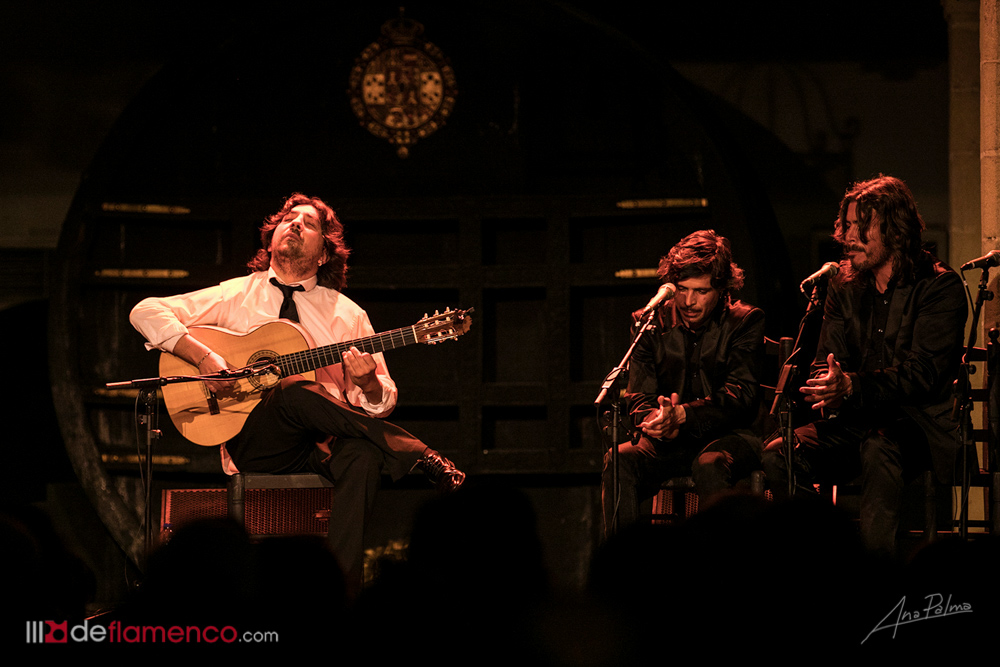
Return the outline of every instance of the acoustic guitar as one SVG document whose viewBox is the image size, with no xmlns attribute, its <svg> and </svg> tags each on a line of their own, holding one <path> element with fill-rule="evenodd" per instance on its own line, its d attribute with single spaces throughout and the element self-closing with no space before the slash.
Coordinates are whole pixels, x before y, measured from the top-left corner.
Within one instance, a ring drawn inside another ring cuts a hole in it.
<svg viewBox="0 0 1000 667">
<path fill-rule="evenodd" d="M 236 375 L 249 375 L 231 381 L 232 387 L 216 394 L 209 391 L 204 381 L 170 383 L 162 387 L 164 401 L 172 422 L 181 434 L 193 443 L 204 446 L 220 445 L 238 434 L 250 413 L 261 399 L 263 391 L 278 384 L 282 378 L 297 374 L 314 381 L 316 369 L 341 363 L 343 353 L 353 347 L 364 352 L 377 353 L 419 343 L 432 344 L 454 339 L 466 333 L 471 326 L 470 310 L 450 310 L 425 317 L 413 325 L 363 338 L 311 349 L 304 332 L 291 322 L 279 321 L 266 324 L 247 334 L 237 334 L 218 327 L 190 327 L 189 334 L 222 356 Z M 162 352 L 158 371 L 162 377 L 199 376 L 197 367 L 170 353 Z"/>
</svg>

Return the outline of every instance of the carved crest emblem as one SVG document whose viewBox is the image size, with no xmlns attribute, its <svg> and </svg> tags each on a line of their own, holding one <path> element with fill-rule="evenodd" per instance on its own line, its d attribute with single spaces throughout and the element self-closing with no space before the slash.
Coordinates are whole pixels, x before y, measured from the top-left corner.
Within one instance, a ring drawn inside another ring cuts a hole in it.
<svg viewBox="0 0 1000 667">
<path fill-rule="evenodd" d="M 356 60 L 350 76 L 349 92 L 352 109 L 363 127 L 397 147 L 397 155 L 406 158 L 412 146 L 444 125 L 454 106 L 457 90 L 454 71 L 439 48 L 422 38 L 424 27 L 421 23 L 404 17 L 401 10 L 399 18 L 387 21 L 382 27 L 382 37 L 368 46 Z"/>
</svg>

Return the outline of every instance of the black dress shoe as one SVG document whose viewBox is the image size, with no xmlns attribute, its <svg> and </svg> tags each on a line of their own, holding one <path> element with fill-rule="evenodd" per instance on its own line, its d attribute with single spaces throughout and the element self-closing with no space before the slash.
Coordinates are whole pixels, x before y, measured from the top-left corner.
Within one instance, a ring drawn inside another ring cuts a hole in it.
<svg viewBox="0 0 1000 667">
<path fill-rule="evenodd" d="M 435 451 L 428 449 L 417 464 L 440 490 L 449 492 L 457 490 L 464 482 L 466 475 L 457 469 L 452 462 Z"/>
</svg>

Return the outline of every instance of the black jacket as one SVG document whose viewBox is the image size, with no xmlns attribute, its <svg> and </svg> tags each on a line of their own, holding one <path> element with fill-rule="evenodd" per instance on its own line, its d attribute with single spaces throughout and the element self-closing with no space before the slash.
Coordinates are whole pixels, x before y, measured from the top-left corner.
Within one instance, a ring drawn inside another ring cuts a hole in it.
<svg viewBox="0 0 1000 667">
<path fill-rule="evenodd" d="M 706 443 L 734 430 L 749 431 L 757 415 L 760 398 L 759 380 L 764 351 L 764 312 L 738 300 L 728 303 L 721 299 L 707 323 L 700 344 L 701 384 L 707 395 L 685 404 L 687 419 L 680 431 Z M 650 412 L 658 407 L 657 396 L 669 397 L 673 393 L 683 396 L 688 374 L 683 327 L 671 300 L 656 312 L 657 331 L 645 334 L 635 349 L 630 363 L 627 402 L 634 424 L 638 425 Z"/>
<path fill-rule="evenodd" d="M 951 417 L 953 401 L 952 390 L 961 360 L 967 308 L 966 296 L 959 275 L 928 253 L 923 253 L 916 264 L 916 279 L 896 285 L 891 301 L 884 342 L 887 367 L 880 371 L 860 372 L 870 348 L 873 293 L 864 277 L 846 281 L 842 275 L 833 280 L 828 292 L 814 370 L 825 370 L 828 354 L 832 352 L 844 371 L 852 374 L 853 393 L 840 410 L 839 418 L 877 423 L 879 415 L 898 413 L 897 408 L 916 421 L 927 433 L 936 472 L 942 481 L 951 480 L 958 445 L 957 424 Z"/>
</svg>

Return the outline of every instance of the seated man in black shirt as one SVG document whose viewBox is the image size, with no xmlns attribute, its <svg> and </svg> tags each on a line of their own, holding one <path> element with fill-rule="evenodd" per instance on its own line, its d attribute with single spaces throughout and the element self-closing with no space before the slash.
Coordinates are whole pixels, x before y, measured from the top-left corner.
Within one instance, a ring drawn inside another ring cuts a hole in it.
<svg viewBox="0 0 1000 667">
<path fill-rule="evenodd" d="M 853 185 L 842 201 L 834 235 L 847 254 L 840 271 L 829 287 L 812 379 L 802 391 L 815 410 L 822 409 L 826 418 L 796 430 L 795 472 L 797 485 L 808 489 L 813 482 L 844 483 L 862 473 L 861 532 L 867 546 L 878 553 L 893 554 L 904 480 L 932 468 L 941 482 L 950 483 L 953 477 L 958 443 L 956 422 L 952 418 L 952 387 L 960 363 L 967 304 L 961 280 L 955 272 L 920 247 L 924 224 L 908 187 L 898 178 L 882 176 Z M 769 444 L 763 461 L 771 488 L 779 497 L 788 493 L 787 468 L 779 440 Z"/>
<path fill-rule="evenodd" d="M 637 443 L 620 444 L 620 505 L 614 507 L 611 452 L 606 453 L 602 487 L 606 533 L 613 533 L 615 522 L 622 527 L 636 522 L 640 500 L 654 495 L 663 481 L 671 477 L 693 474 L 698 494 L 703 502 L 748 475 L 760 465 L 760 440 L 749 430 L 757 414 L 759 402 L 758 375 L 764 347 L 764 315 L 761 310 L 730 298 L 730 292 L 743 286 L 743 271 L 733 262 L 730 242 L 709 229 L 686 236 L 661 260 L 658 272 L 661 280 L 676 284 L 676 295 L 653 312 L 656 329 L 643 335 L 630 360 L 627 400 L 634 427 L 641 432 Z"/>
</svg>

